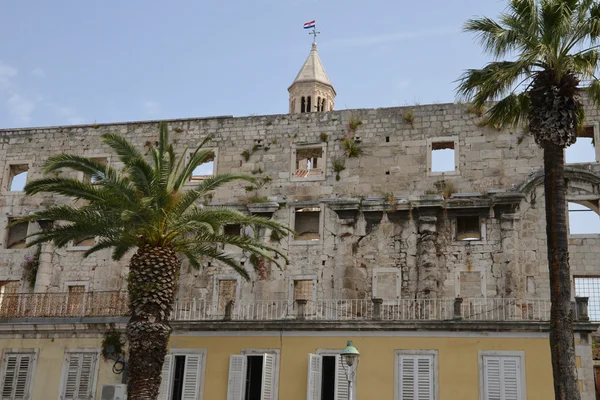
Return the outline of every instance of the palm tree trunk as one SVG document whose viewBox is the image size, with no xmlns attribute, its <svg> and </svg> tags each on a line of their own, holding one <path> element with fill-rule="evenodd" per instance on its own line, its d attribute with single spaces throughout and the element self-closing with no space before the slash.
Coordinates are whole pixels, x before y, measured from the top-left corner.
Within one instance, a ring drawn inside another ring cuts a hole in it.
<svg viewBox="0 0 600 400">
<path fill-rule="evenodd" d="M 128 279 L 129 305 L 131 316 L 127 326 L 127 333 L 129 345 L 128 378 L 128 400 L 154 400 L 158 397 L 161 380 L 161 372 L 172 328 L 169 323 L 169 319 L 175 294 L 180 263 L 174 251 L 170 248 L 154 247 L 147 245 L 138 250 L 131 260 Z"/>
<path fill-rule="evenodd" d="M 544 144 L 544 162 L 545 174 L 544 178 L 547 240 L 551 301 L 550 344 L 553 372 L 555 396 L 555 400 L 580 400 L 577 378 L 573 330 L 573 314 L 571 306 L 571 282 L 568 249 L 568 241 L 566 221 L 567 204 L 565 196 L 566 192 L 566 186 L 564 176 L 564 148 L 547 141 Z"/>
</svg>

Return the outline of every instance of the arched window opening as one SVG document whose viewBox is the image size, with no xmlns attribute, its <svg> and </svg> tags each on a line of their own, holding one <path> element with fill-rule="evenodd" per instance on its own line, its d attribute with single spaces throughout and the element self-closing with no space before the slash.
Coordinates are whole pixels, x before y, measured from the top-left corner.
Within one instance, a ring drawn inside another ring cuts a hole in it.
<svg viewBox="0 0 600 400">
<path fill-rule="evenodd" d="M 301 108 L 300 112 L 302 113 L 306 112 L 306 100 L 304 96 L 302 96 L 301 99 Z"/>
<path fill-rule="evenodd" d="M 568 210 L 569 232 L 571 234 L 600 234 L 600 216 L 598 213 L 598 201 L 582 201 L 580 202 L 568 202 Z"/>
<path fill-rule="evenodd" d="M 311 101 L 311 96 L 308 96 L 307 99 L 307 103 L 306 112 L 312 112 Z"/>
<path fill-rule="evenodd" d="M 317 98 L 316 109 L 317 107 L 317 112 L 318 112 L 322 111 L 321 106 L 321 98 L 319 95 Z"/>
<path fill-rule="evenodd" d="M 321 102 L 321 111 L 325 112 L 326 110 L 327 112 L 326 105 L 326 101 L 324 97 Z"/>
</svg>

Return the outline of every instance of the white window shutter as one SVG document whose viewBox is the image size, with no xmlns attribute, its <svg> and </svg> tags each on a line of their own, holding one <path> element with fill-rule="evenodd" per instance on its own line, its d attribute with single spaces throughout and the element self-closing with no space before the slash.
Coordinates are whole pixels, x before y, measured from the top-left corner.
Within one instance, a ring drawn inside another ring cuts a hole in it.
<svg viewBox="0 0 600 400">
<path fill-rule="evenodd" d="M 485 400 L 521 400 L 520 358 L 515 356 L 502 356 L 498 357 L 490 356 L 483 356 L 484 367 L 484 396 Z"/>
<path fill-rule="evenodd" d="M 348 383 L 347 378 L 346 371 L 342 363 L 341 355 L 336 355 L 336 369 L 335 392 L 335 400 L 348 400 Z"/>
<path fill-rule="evenodd" d="M 243 355 L 231 355 L 230 360 L 228 384 L 227 400 L 243 400 L 245 392 L 246 365 L 247 357 Z"/>
<path fill-rule="evenodd" d="M 169 390 L 170 392 L 171 375 L 173 360 L 173 355 L 167 354 L 164 359 L 162 367 L 161 378 L 161 382 L 159 390 L 158 400 L 169 400 L 170 395 Z"/>
<path fill-rule="evenodd" d="M 314 354 L 309 354 L 309 367 L 308 372 L 307 395 L 307 400 L 321 400 L 322 376 L 322 356 Z"/>
<path fill-rule="evenodd" d="M 427 355 L 400 355 L 399 360 L 399 366 L 398 370 L 400 375 L 397 379 L 399 386 L 400 400 L 434 400 L 433 372 L 433 356 Z"/>
<path fill-rule="evenodd" d="M 409 355 L 401 355 L 399 360 L 400 364 L 400 369 L 399 367 L 400 375 L 399 379 L 400 387 L 400 400 L 412 400 L 416 399 L 415 376 L 415 356 Z"/>
<path fill-rule="evenodd" d="M 202 354 L 186 354 L 183 387 L 182 400 L 197 400 L 199 393 L 200 373 L 202 362 Z"/>
<path fill-rule="evenodd" d="M 65 361 L 67 364 L 62 400 L 71 400 L 92 399 L 95 380 L 96 376 L 98 357 L 98 353 L 81 353 L 74 352 L 67 353 Z"/>
<path fill-rule="evenodd" d="M 2 380 L 0 383 L 0 399 L 25 400 L 29 399 L 29 385 L 32 374 L 33 354 L 13 354 L 5 355 L 2 366 Z"/>
<path fill-rule="evenodd" d="M 261 387 L 261 400 L 275 400 L 275 368 L 276 356 L 273 354 L 266 354 L 266 352 L 263 356 L 262 384 Z"/>
</svg>

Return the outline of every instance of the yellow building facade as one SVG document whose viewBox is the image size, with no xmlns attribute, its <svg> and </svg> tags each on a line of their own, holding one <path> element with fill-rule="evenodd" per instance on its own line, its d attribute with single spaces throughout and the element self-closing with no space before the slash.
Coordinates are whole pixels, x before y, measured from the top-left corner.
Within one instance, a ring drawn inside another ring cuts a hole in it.
<svg viewBox="0 0 600 400">
<path fill-rule="evenodd" d="M 353 381 L 354 399 L 381 399 L 398 400 L 421 399 L 443 400 L 460 399 L 468 400 L 515 399 L 522 400 L 553 399 L 553 392 L 549 342 L 546 323 L 496 323 L 495 330 L 483 330 L 481 324 L 461 321 L 419 327 L 358 322 L 335 328 L 312 322 L 292 321 L 279 324 L 278 330 L 273 323 L 245 323 L 228 321 L 204 323 L 205 329 L 199 328 L 199 323 L 176 323 L 163 373 L 160 400 L 339 400 L 348 398 L 346 373 L 338 355 L 349 339 L 361 353 Z M 115 361 L 103 359 L 100 353 L 107 324 L 86 323 L 4 324 L 0 346 L 3 350 L 3 369 L 0 374 L 6 388 L 8 357 L 32 355 L 25 368 L 17 359 L 13 389 L 22 390 L 23 397 L 3 391 L 1 399 L 58 400 L 83 399 L 121 399 L 113 395 L 114 387 L 122 382 L 122 373 L 115 373 Z M 590 333 L 597 326 L 587 323 L 577 323 L 576 344 L 577 364 L 583 398 L 593 398 L 594 382 L 585 364 L 591 359 Z M 450 324 L 454 324 L 455 330 L 445 329 Z M 120 321 L 116 328 L 125 328 Z"/>
</svg>

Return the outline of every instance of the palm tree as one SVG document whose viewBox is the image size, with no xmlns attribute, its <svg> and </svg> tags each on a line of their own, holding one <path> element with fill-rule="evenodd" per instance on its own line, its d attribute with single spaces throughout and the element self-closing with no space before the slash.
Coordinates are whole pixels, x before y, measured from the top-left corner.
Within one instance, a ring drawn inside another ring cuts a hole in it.
<svg viewBox="0 0 600 400">
<path fill-rule="evenodd" d="M 580 81 L 591 81 L 585 92 L 594 105 L 600 105 L 600 83 L 595 75 L 600 57 L 597 42 L 600 35 L 600 6 L 596 0 L 510 0 L 506 12 L 502 13 L 497 21 L 484 17 L 466 21 L 465 30 L 476 34 L 487 52 L 496 58 L 481 69 L 467 70 L 459 80 L 458 94 L 482 109 L 487 102 L 492 102 L 483 121 L 496 128 L 525 126 L 543 150 L 547 240 L 551 299 L 552 303 L 550 339 L 555 393 L 556 399 L 579 399 L 572 327 L 570 271 L 568 255 L 564 169 L 564 149 L 574 143 L 584 118 L 580 94 Z"/>
<path fill-rule="evenodd" d="M 83 181 L 57 175 L 33 181 L 26 185 L 25 192 L 29 195 L 45 192 L 66 196 L 85 203 L 78 207 L 71 205 L 55 205 L 22 219 L 56 221 L 52 227 L 32 235 L 30 246 L 50 241 L 60 248 L 82 238 L 96 237 L 95 245 L 84 253 L 86 257 L 98 251 L 111 248 L 113 260 L 119 260 L 135 251 L 129 262 L 128 285 L 130 318 L 127 324 L 129 347 L 128 399 L 136 400 L 157 399 L 161 378 L 161 370 L 172 328 L 168 322 L 178 282 L 181 262 L 179 256 L 186 258 L 191 266 L 200 269 L 204 259 L 213 259 L 234 269 L 245 278 L 249 280 L 248 272 L 216 244 L 229 244 L 249 253 L 278 263 L 274 255 L 281 255 L 280 260 L 287 262 L 287 258 L 277 249 L 254 237 L 226 235 L 222 232 L 225 224 L 233 224 L 271 229 L 280 235 L 288 233 L 289 229 L 280 224 L 261 217 L 249 216 L 232 209 L 205 207 L 201 202 L 210 192 L 229 182 L 242 179 L 254 183 L 253 177 L 237 174 L 216 175 L 187 190 L 183 185 L 189 182 L 195 167 L 213 159 L 212 151 L 202 148 L 208 139 L 204 140 L 185 162 L 185 154 L 178 157 L 169 141 L 167 123 L 159 123 L 159 139 L 155 147 L 150 147 L 150 161 L 125 138 L 113 133 L 104 133 L 100 139 L 115 152 L 123 167 L 122 173 L 93 159 L 71 154 L 60 154 L 49 157 L 45 164 L 45 173 L 56 173 L 65 167 L 80 172 L 92 179 Z"/>
</svg>

